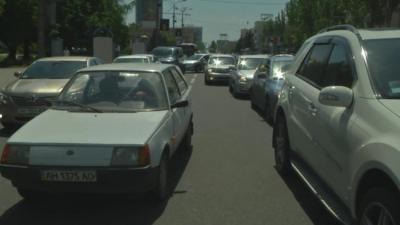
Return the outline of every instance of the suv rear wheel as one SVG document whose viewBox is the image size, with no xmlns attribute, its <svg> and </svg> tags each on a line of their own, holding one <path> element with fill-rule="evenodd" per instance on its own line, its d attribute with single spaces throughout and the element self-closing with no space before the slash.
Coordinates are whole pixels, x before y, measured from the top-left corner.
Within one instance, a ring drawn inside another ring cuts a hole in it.
<svg viewBox="0 0 400 225">
<path fill-rule="evenodd" d="M 400 224 L 400 195 L 394 191 L 390 189 L 384 188 L 373 188 L 367 192 L 363 198 L 360 205 L 360 212 L 359 225 L 396 225 Z"/>
<path fill-rule="evenodd" d="M 290 157 L 290 151 L 289 142 L 286 123 L 285 119 L 283 117 L 279 117 L 274 127 L 274 141 L 276 144 L 275 148 L 274 146 L 275 166 L 278 172 L 282 175 L 289 175 L 291 170 Z"/>
</svg>

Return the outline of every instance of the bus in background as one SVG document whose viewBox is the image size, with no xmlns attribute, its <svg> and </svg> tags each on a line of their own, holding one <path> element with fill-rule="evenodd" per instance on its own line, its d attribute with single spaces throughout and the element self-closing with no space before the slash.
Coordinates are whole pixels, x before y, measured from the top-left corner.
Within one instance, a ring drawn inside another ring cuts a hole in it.
<svg viewBox="0 0 400 225">
<path fill-rule="evenodd" d="M 178 45 L 177 46 L 177 47 L 181 47 L 183 50 L 184 55 L 186 55 L 186 57 L 189 57 L 195 54 L 198 50 L 198 48 L 196 44 L 192 43 L 182 43 Z"/>
</svg>

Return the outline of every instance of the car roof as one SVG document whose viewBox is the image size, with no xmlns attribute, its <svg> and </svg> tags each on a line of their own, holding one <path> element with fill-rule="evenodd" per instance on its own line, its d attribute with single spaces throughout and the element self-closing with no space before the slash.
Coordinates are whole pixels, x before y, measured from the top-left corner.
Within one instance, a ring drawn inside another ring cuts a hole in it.
<svg viewBox="0 0 400 225">
<path fill-rule="evenodd" d="M 294 58 L 294 56 L 290 54 L 277 54 L 279 55 L 274 55 L 271 59 L 275 61 L 280 61 L 293 60 Z"/>
<path fill-rule="evenodd" d="M 83 56 L 58 56 L 56 57 L 48 57 L 39 59 L 38 61 L 86 61 L 95 57 Z"/>
<path fill-rule="evenodd" d="M 243 58 L 268 58 L 271 56 L 264 54 L 259 54 L 257 55 L 241 55 L 238 57 Z"/>
<path fill-rule="evenodd" d="M 148 55 L 128 55 L 124 56 L 120 56 L 115 59 L 124 59 L 139 58 L 147 58 L 150 56 Z"/>
<path fill-rule="evenodd" d="M 383 39 L 400 38 L 400 29 L 380 28 L 382 29 L 362 29 L 358 30 L 362 39 L 364 40 L 379 39 Z"/>
<path fill-rule="evenodd" d="M 166 69 L 174 66 L 173 64 L 169 64 L 151 63 L 147 64 L 139 63 L 118 63 L 114 64 L 106 64 L 98 65 L 86 68 L 79 70 L 79 72 L 96 71 L 153 71 L 160 72 Z"/>
<path fill-rule="evenodd" d="M 225 54 L 212 54 L 211 57 L 230 57 L 234 58 L 234 56 L 233 55 Z"/>
</svg>

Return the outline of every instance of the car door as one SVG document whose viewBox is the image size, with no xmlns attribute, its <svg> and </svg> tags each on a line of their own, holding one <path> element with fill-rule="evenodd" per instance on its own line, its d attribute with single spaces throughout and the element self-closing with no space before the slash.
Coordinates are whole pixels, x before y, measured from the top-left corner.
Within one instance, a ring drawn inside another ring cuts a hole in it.
<svg viewBox="0 0 400 225">
<path fill-rule="evenodd" d="M 174 77 L 176 82 L 177 82 L 180 94 L 180 101 L 189 101 L 189 106 L 191 103 L 191 98 L 189 88 L 187 83 L 183 76 L 177 69 L 173 68 L 171 68 L 171 71 Z M 184 116 L 183 125 L 181 126 L 183 130 L 182 132 L 185 133 L 186 129 L 189 124 L 191 117 L 192 114 L 191 107 L 183 107 L 185 108 L 181 108 L 184 113 Z"/>
<path fill-rule="evenodd" d="M 312 133 L 313 127 L 317 125 L 316 119 L 318 96 L 321 86 L 321 79 L 329 56 L 332 48 L 330 43 L 330 39 L 325 39 L 321 40 L 317 40 L 313 45 L 294 76 L 287 76 L 287 85 L 289 85 L 289 105 L 291 114 L 289 121 L 289 133 L 291 142 L 291 146 L 308 165 L 315 169 L 319 168 L 324 165 L 321 163 L 320 157 L 317 153 L 317 148 L 314 142 L 314 138 Z"/>
<path fill-rule="evenodd" d="M 349 142 L 351 141 L 350 128 L 355 118 L 352 106 L 348 108 L 327 106 L 316 102 L 316 106 L 318 110 L 313 131 L 312 131 L 320 160 L 323 165 L 319 170 L 323 179 L 340 197 L 344 198 L 346 191 L 346 180 L 350 177 L 346 177 L 348 169 L 348 162 L 350 150 Z M 352 54 L 349 46 L 345 40 L 336 37 L 333 41 L 333 49 L 327 64 L 327 68 L 322 81 L 322 87 L 333 86 L 344 86 L 352 89 L 354 83 L 357 77 L 355 67 L 351 59 L 353 54 Z"/>
<path fill-rule="evenodd" d="M 173 150 L 174 152 L 177 148 L 184 135 L 185 123 L 188 111 L 186 107 L 180 107 L 171 109 L 172 113 L 173 127 L 173 136 L 170 143 L 172 152 Z M 187 98 L 188 93 L 184 92 L 182 96 L 182 92 L 179 87 L 177 82 L 171 69 L 167 69 L 163 74 L 165 80 L 171 106 L 176 103 L 183 100 L 183 99 Z"/>
</svg>

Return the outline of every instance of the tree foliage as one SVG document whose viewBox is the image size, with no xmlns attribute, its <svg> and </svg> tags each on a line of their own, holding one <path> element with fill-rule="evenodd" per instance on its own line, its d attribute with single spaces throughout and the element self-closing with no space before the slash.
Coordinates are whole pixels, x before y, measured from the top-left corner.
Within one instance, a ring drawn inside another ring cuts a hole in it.
<svg viewBox="0 0 400 225">
<path fill-rule="evenodd" d="M 372 27 L 391 26 L 393 13 L 399 8 L 400 0 L 290 0 L 282 11 L 273 19 L 265 22 L 264 29 L 264 41 L 269 37 L 273 36 L 278 37 L 283 41 L 283 44 L 297 48 L 303 43 L 305 39 L 313 35 L 323 28 L 339 24 L 351 24 L 359 28 Z"/>
<path fill-rule="evenodd" d="M 92 49 L 92 40 L 94 31 L 100 28 L 106 28 L 112 31 L 114 42 L 123 49 L 129 44 L 130 37 L 129 28 L 125 23 L 125 15 L 135 4 L 134 0 L 128 2 L 120 0 L 70 0 L 66 1 L 59 1 L 57 4 L 57 24 L 48 25 L 45 34 L 47 41 L 47 48 L 50 44 L 50 40 L 57 37 L 62 38 L 66 47 L 76 47 Z M 0 26 L 4 32 L 0 32 L 0 41 L 6 45 L 9 51 L 9 61 L 15 61 L 16 55 L 18 49 L 23 49 L 24 57 L 28 58 L 30 53 L 30 49 L 36 45 L 38 31 L 37 26 L 38 22 L 39 0 L 0 0 Z"/>
</svg>

